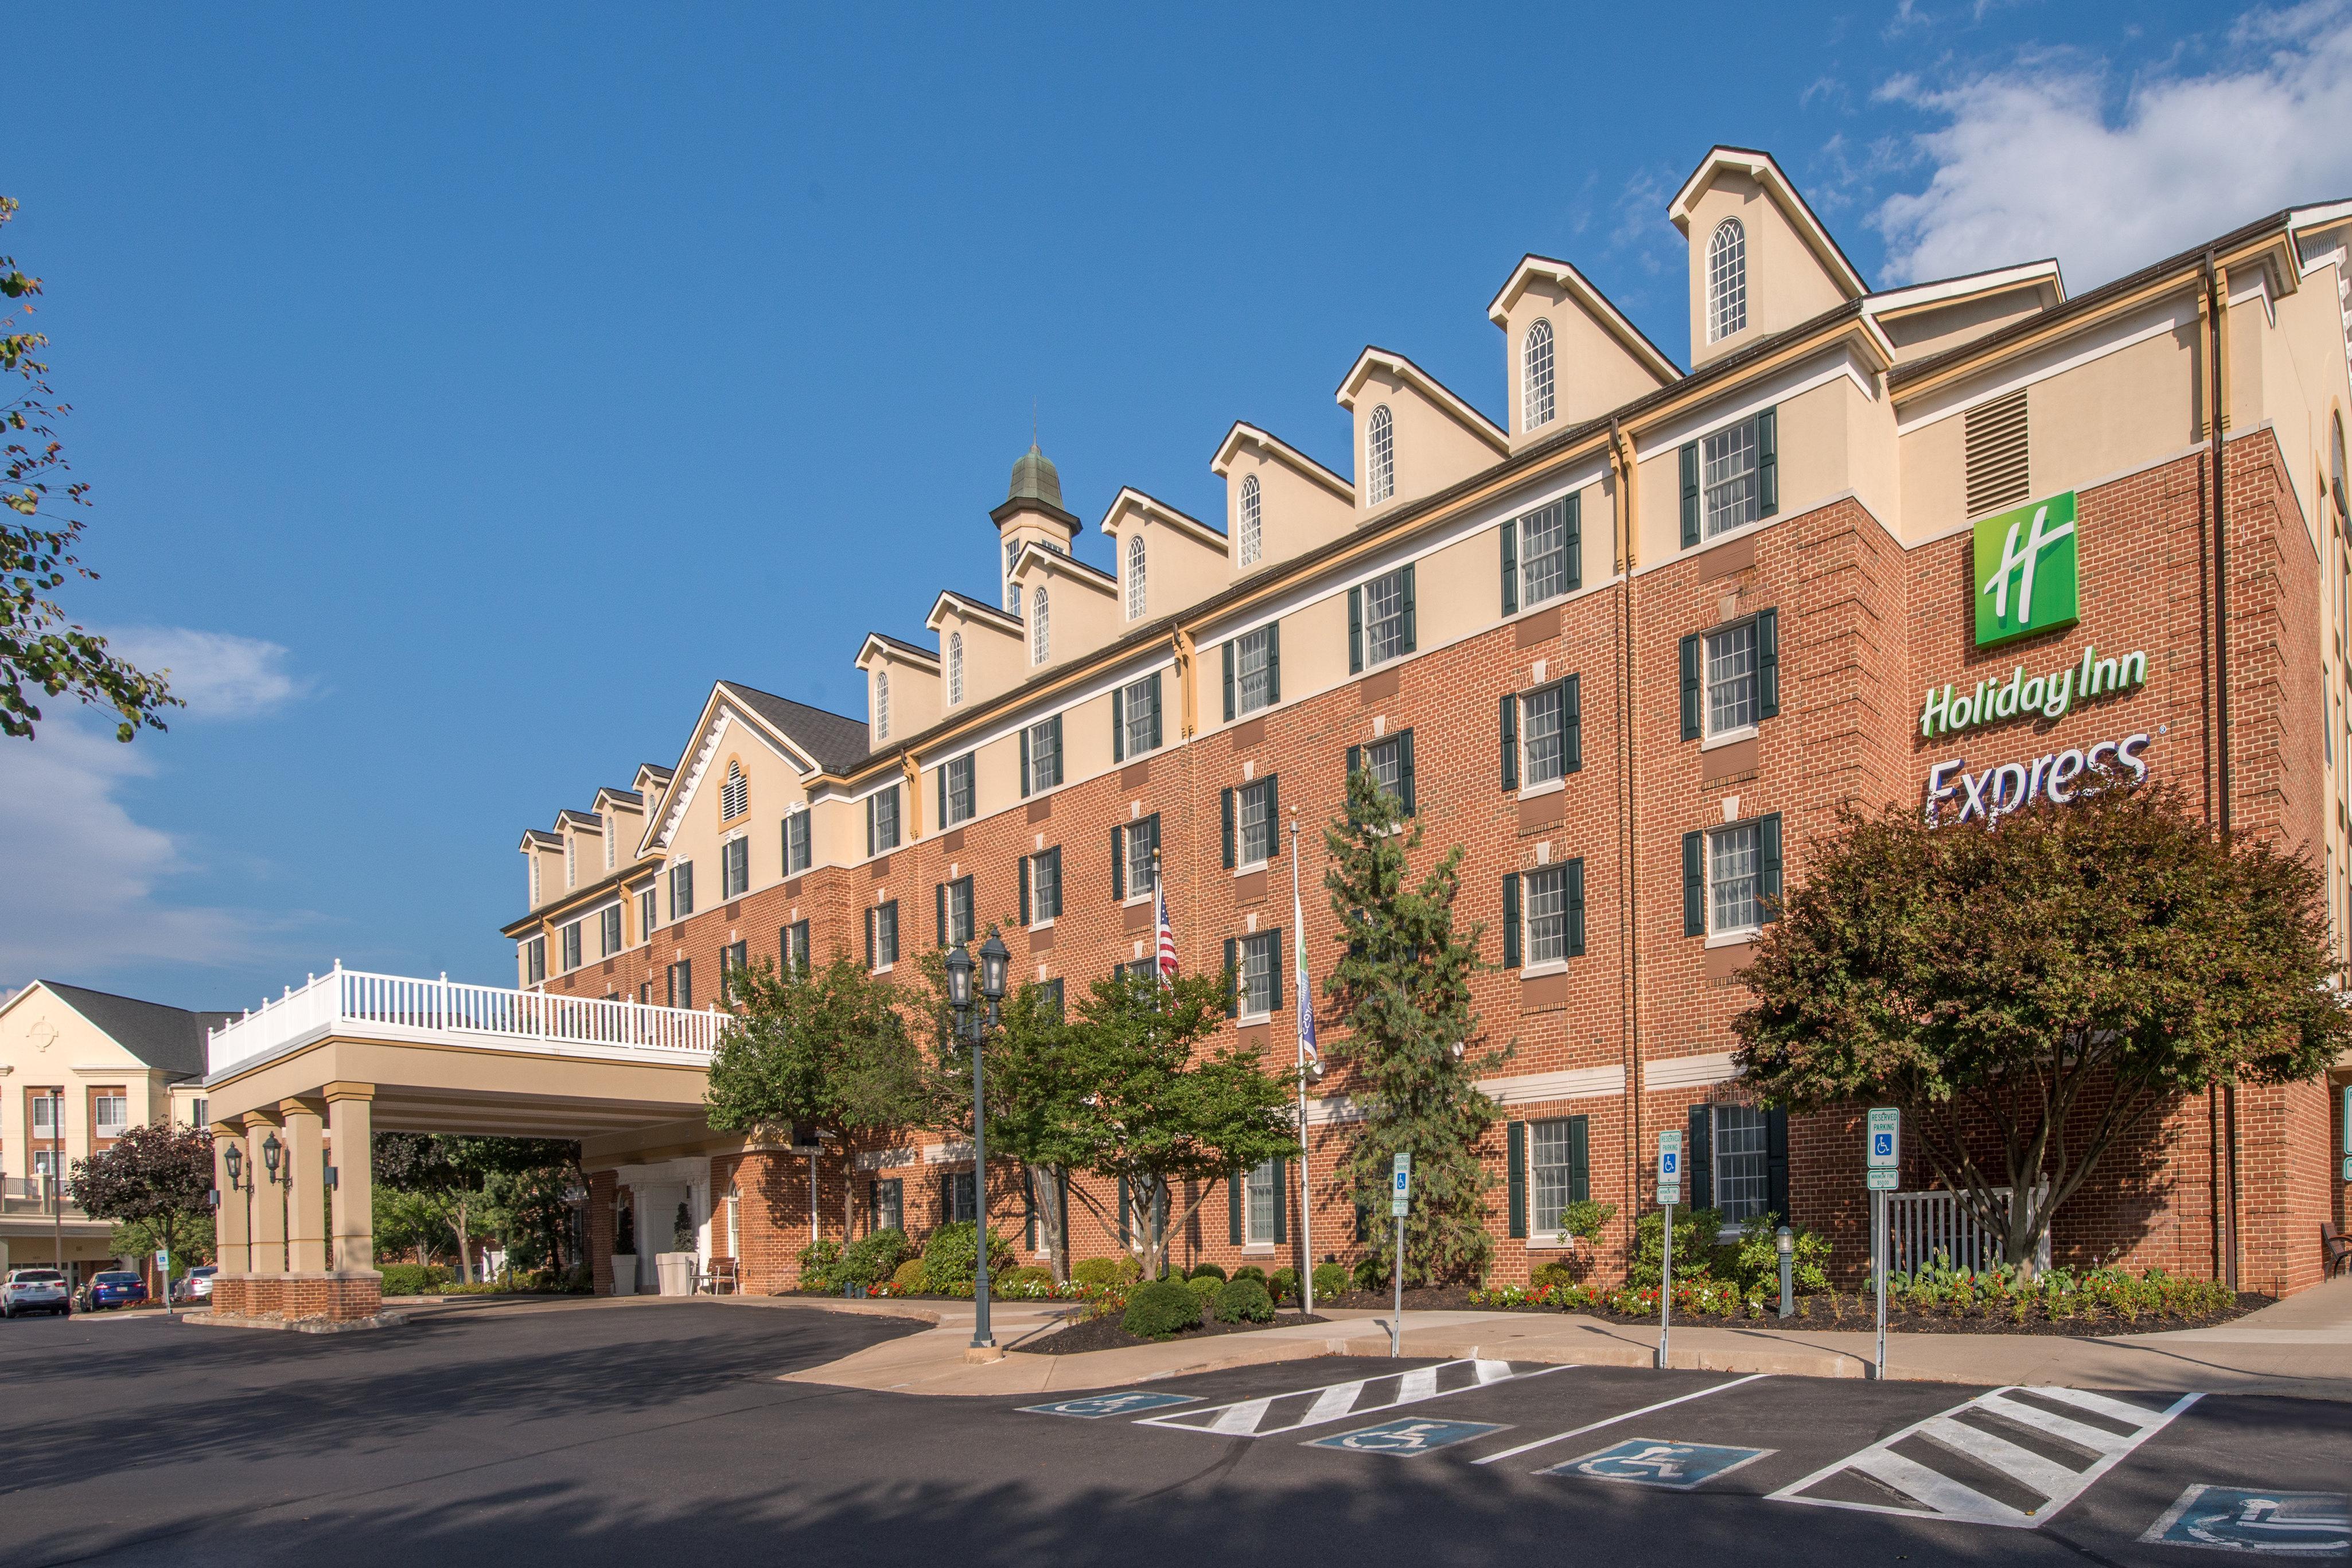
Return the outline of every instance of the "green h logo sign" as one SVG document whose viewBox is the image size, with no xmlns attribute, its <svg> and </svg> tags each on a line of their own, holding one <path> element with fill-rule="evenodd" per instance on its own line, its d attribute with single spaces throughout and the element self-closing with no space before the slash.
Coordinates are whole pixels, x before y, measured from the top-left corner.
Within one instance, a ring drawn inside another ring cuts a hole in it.
<svg viewBox="0 0 2352 1568">
<path fill-rule="evenodd" d="M 1978 521 L 1974 526 L 1975 644 L 1981 647 L 2072 624 L 2079 616 L 2076 494 L 2071 491 Z"/>
</svg>

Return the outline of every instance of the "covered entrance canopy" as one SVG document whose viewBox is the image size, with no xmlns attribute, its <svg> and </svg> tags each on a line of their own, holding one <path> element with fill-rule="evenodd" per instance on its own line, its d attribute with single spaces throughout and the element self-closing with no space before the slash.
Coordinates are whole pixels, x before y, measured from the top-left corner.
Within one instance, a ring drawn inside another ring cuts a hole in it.
<svg viewBox="0 0 2352 1568">
<path fill-rule="evenodd" d="M 686 1137 L 700 1134 L 706 1072 L 727 1015 L 344 970 L 341 966 L 211 1033 L 205 1088 L 215 1141 L 219 1263 L 214 1310 L 226 1313 L 364 1319 L 377 1311 L 382 1291 L 373 1255 L 371 1138 L 376 1130 L 585 1139 L 677 1126 Z"/>
</svg>

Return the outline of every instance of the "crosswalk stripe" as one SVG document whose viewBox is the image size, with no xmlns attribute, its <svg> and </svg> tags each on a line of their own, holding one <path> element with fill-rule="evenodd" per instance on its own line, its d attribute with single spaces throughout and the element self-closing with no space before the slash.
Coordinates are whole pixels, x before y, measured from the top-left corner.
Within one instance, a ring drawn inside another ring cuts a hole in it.
<svg viewBox="0 0 2352 1568">
<path fill-rule="evenodd" d="M 2158 1412 L 2094 1393 L 2053 1385 L 2049 1386 L 2029 1386 L 2020 1391 L 2055 1400 L 2126 1424 L 2137 1428 L 2145 1428 L 2159 1421 Z M 2116 1435 L 2108 1434 L 2109 1442 L 2116 1440 Z"/>
<path fill-rule="evenodd" d="M 1849 1466 L 1889 1485 L 1942 1516 L 2011 1525 L 2030 1525 L 2034 1521 L 2023 1512 L 1889 1449 L 1881 1449 L 1857 1454 Z M 1904 1512 L 1912 1511 L 1887 1509 L 1879 1511 Z"/>
<path fill-rule="evenodd" d="M 1920 1435 L 2028 1485 L 2044 1497 L 2061 1497 L 2074 1484 L 2079 1472 L 2005 1438 L 1948 1417 L 1937 1416 L 1917 1428 Z"/>
<path fill-rule="evenodd" d="M 1230 1437 L 1264 1437 L 1563 1369 L 1560 1365 L 1542 1365 L 1523 1369 L 1507 1361 L 1472 1357 L 1369 1378 L 1144 1418 L 1134 1423 Z"/>
<path fill-rule="evenodd" d="M 1249 1401 L 1225 1407 L 1212 1424 L 1209 1429 L 1222 1433 L 1247 1432 L 1252 1430 L 1270 1407 L 1273 1401 L 1270 1397 Z"/>
<path fill-rule="evenodd" d="M 2116 1434 L 2062 1416 L 2018 1400 L 2000 1396 L 1987 1396 L 1979 1406 L 2004 1419 L 2034 1428 L 2097 1455 L 2105 1452 L 2116 1440 Z"/>
</svg>

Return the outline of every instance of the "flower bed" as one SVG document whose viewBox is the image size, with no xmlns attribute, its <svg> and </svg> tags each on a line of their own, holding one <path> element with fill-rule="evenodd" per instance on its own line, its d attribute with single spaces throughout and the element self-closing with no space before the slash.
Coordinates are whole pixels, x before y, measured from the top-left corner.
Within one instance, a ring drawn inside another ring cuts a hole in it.
<svg viewBox="0 0 2352 1568">
<path fill-rule="evenodd" d="M 1007 1346 L 1010 1351 L 1030 1354 L 1066 1354 L 1165 1343 L 1130 1334 L 1124 1329 L 1118 1312 L 1074 1322 L 1061 1328 Z M 1248 1333 L 1328 1321 L 1318 1315 L 1312 1317 L 1295 1312 L 1276 1315 L 1270 1322 L 1226 1322 L 1218 1321 L 1204 1304 L 1201 1324 L 1177 1336 L 1183 1341 L 1230 1333 Z"/>
</svg>

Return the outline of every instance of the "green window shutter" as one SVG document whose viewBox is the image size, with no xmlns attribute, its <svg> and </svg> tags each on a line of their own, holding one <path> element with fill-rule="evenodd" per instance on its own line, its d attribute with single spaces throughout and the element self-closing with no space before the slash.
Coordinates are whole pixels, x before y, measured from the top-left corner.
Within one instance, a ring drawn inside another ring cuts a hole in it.
<svg viewBox="0 0 2352 1568">
<path fill-rule="evenodd" d="M 1561 683 L 1563 693 L 1563 715 L 1564 771 L 1570 774 L 1581 769 L 1580 693 L 1580 675 L 1571 674 Z"/>
<path fill-rule="evenodd" d="M 1778 716 L 1780 685 L 1777 637 L 1777 608 L 1766 608 L 1759 612 L 1757 619 L 1757 670 L 1758 710 L 1760 717 L 1769 718 Z"/>
<path fill-rule="evenodd" d="M 1162 744 L 1162 693 L 1160 674 L 1155 672 L 1150 678 L 1151 700 L 1150 725 L 1150 745 L 1156 749 Z"/>
<path fill-rule="evenodd" d="M 1228 1176 L 1228 1192 L 1229 1245 L 1239 1247 L 1244 1244 L 1244 1208 L 1246 1171 L 1236 1170 Z"/>
<path fill-rule="evenodd" d="M 1032 793 L 1033 767 L 1032 740 L 1030 728 L 1024 727 L 1019 733 L 1019 795 L 1024 799 Z"/>
<path fill-rule="evenodd" d="M 937 922 L 937 946 L 943 947 L 948 946 L 946 915 L 948 885 L 944 883 L 935 884 L 936 918 Z"/>
<path fill-rule="evenodd" d="M 1705 936 L 1706 928 L 1706 832 L 1696 830 L 1685 833 L 1683 841 L 1685 936 Z"/>
<path fill-rule="evenodd" d="M 1287 1207 L 1286 1160 L 1278 1155 L 1273 1161 L 1273 1178 L 1275 1189 L 1274 1221 L 1274 1244 L 1278 1247 L 1286 1244 L 1286 1212 Z"/>
<path fill-rule="evenodd" d="M 1282 933 L 1278 926 L 1272 934 L 1272 960 L 1270 966 L 1271 998 L 1269 1011 L 1279 1011 L 1284 1006 L 1283 978 L 1284 956 Z"/>
<path fill-rule="evenodd" d="M 1234 644 L 1230 639 L 1223 646 L 1223 714 L 1224 721 L 1230 723 L 1235 718 Z"/>
<path fill-rule="evenodd" d="M 1571 492 L 1567 500 L 1566 548 L 1568 587 L 1570 592 L 1581 588 L 1580 492 Z"/>
<path fill-rule="evenodd" d="M 1778 511 L 1777 462 L 1777 409 L 1767 409 L 1758 415 L 1758 479 L 1760 517 L 1771 517 Z"/>
<path fill-rule="evenodd" d="M 1701 533 L 1701 504 L 1699 447 L 1696 442 L 1683 444 L 1679 453 L 1681 490 L 1680 537 L 1682 548 L 1691 548 L 1699 543 Z"/>
<path fill-rule="evenodd" d="M 1507 1126 L 1507 1165 L 1508 1207 L 1508 1236 L 1517 1239 L 1528 1237 L 1526 1124 L 1520 1121 L 1511 1121 Z"/>
<path fill-rule="evenodd" d="M 1585 949 L 1585 892 L 1584 860 L 1580 856 L 1567 862 L 1565 873 L 1567 955 L 1571 957 L 1583 956 Z"/>
<path fill-rule="evenodd" d="M 1790 1223 L 1790 1168 L 1787 1112 L 1782 1109 L 1767 1109 L 1767 1148 L 1768 1210 L 1781 1223 Z"/>
<path fill-rule="evenodd" d="M 877 852 L 876 797 L 869 796 L 866 802 L 866 853 L 870 859 Z"/>
<path fill-rule="evenodd" d="M 1683 636 L 1679 643 L 1680 673 L 1681 738 L 1685 741 L 1700 739 L 1703 733 L 1703 636 L 1699 632 Z"/>
<path fill-rule="evenodd" d="M 1118 1242 L 1123 1249 L 1132 1246 L 1132 1207 L 1129 1182 L 1124 1175 L 1117 1180 L 1117 1196 L 1118 1210 Z"/>
<path fill-rule="evenodd" d="M 1114 824 L 1110 831 L 1111 873 L 1114 902 L 1122 902 L 1127 895 L 1125 877 L 1125 858 L 1123 852 L 1123 829 Z"/>
<path fill-rule="evenodd" d="M 1359 587 L 1349 589 L 1348 597 L 1349 617 L 1349 648 L 1350 674 L 1360 674 L 1363 666 L 1362 604 L 1362 590 Z"/>
<path fill-rule="evenodd" d="M 1025 1248 L 1033 1253 L 1037 1248 L 1037 1208 L 1034 1186 L 1034 1175 L 1025 1166 L 1023 1172 L 1023 1189 L 1024 1214 Z"/>
<path fill-rule="evenodd" d="M 876 930 L 877 910 L 869 909 L 865 913 L 864 926 L 864 943 L 866 966 L 869 971 L 875 967 L 876 958 Z"/>
<path fill-rule="evenodd" d="M 1498 715 L 1501 788 L 1507 792 L 1518 789 L 1517 721 L 1519 702 L 1517 694 L 1507 694 L 1500 698 Z"/>
<path fill-rule="evenodd" d="M 1589 1115 L 1577 1115 L 1570 1118 L 1570 1171 L 1569 1199 L 1573 1202 L 1589 1201 L 1591 1195 L 1589 1135 Z"/>
<path fill-rule="evenodd" d="M 1122 688 L 1114 687 L 1111 693 L 1111 726 L 1113 732 L 1113 752 L 1115 763 L 1125 761 L 1124 693 Z"/>
<path fill-rule="evenodd" d="M 949 770 L 947 765 L 942 764 L 936 769 L 939 806 L 936 820 L 939 827 L 943 830 L 948 826 L 949 780 Z"/>
<path fill-rule="evenodd" d="M 1019 889 L 1019 923 L 1025 927 L 1032 924 L 1031 869 L 1033 862 L 1029 857 L 1022 857 L 1018 862 L 1017 874 Z"/>
<path fill-rule="evenodd" d="M 1280 670 L 1280 646 L 1279 622 L 1266 627 L 1267 643 L 1266 669 L 1267 673 L 1267 698 L 1269 706 L 1281 702 Z"/>
<path fill-rule="evenodd" d="M 1346 773 L 1350 778 L 1361 768 L 1361 747 L 1358 746 L 1351 746 L 1347 749 L 1346 759 Z"/>
<path fill-rule="evenodd" d="M 1226 1017 L 1238 1018 L 1238 945 L 1236 939 L 1227 938 L 1223 945 L 1224 967 L 1226 988 Z"/>
<path fill-rule="evenodd" d="M 1506 616 L 1515 614 L 1518 608 L 1517 587 L 1518 575 L 1517 519 L 1506 519 L 1500 526 L 1501 575 L 1501 612 Z"/>
<path fill-rule="evenodd" d="M 1408 816 L 1415 812 L 1414 760 L 1413 731 L 1408 727 L 1398 738 L 1401 751 L 1400 770 L 1400 792 L 1403 810 Z"/>
<path fill-rule="evenodd" d="M 1688 1153 L 1685 1160 L 1689 1176 L 1688 1206 L 1694 1209 L 1712 1207 L 1711 1151 L 1711 1113 L 1708 1105 L 1699 1104 L 1688 1108 Z"/>
<path fill-rule="evenodd" d="M 1520 873 L 1511 873 L 1505 875 L 1503 882 L 1504 965 L 1506 968 L 1519 967 L 1522 962 L 1521 904 Z"/>
<path fill-rule="evenodd" d="M 1766 904 L 1762 918 L 1768 922 L 1777 918 L 1779 904 L 1782 895 L 1782 819 L 1779 812 L 1763 817 L 1759 825 L 1759 896 Z"/>
<path fill-rule="evenodd" d="M 1222 845 L 1222 863 L 1224 869 L 1234 869 L 1236 864 L 1235 825 L 1235 791 L 1229 787 L 1221 790 Z"/>
<path fill-rule="evenodd" d="M 1416 577 L 1415 565 L 1408 562 L 1402 570 L 1402 652 L 1408 655 L 1417 651 L 1417 623 L 1415 590 Z"/>
<path fill-rule="evenodd" d="M 1279 854 L 1281 851 L 1278 775 L 1269 774 L 1264 781 L 1267 801 L 1267 820 L 1270 825 L 1269 837 L 1270 858 Z"/>
<path fill-rule="evenodd" d="M 1050 722 L 1050 734 L 1052 758 L 1052 784 L 1057 787 L 1064 779 L 1062 729 L 1062 716 L 1056 715 Z"/>
</svg>

